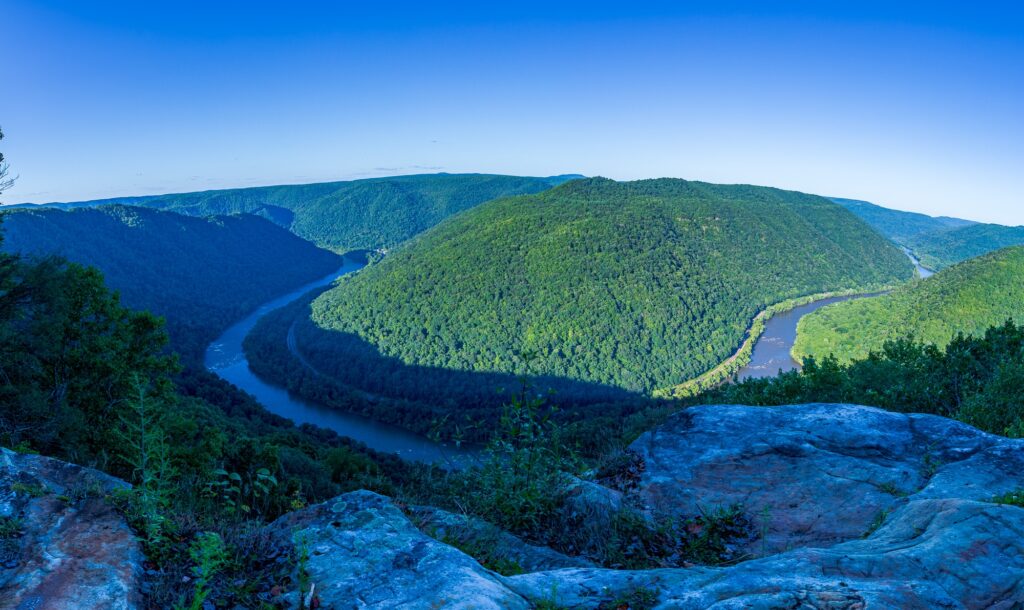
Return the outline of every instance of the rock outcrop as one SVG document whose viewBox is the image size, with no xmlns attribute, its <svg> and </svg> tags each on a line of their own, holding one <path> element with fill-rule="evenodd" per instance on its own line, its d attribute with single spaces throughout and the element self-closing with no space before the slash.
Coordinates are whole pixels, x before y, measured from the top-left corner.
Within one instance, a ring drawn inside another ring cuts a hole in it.
<svg viewBox="0 0 1024 610">
<path fill-rule="evenodd" d="M 940 473 L 944 494 L 932 489 L 927 497 L 983 499 L 1011 490 L 1012 479 L 979 481 L 973 466 L 1004 450 L 1014 453 L 1021 446 L 949 419 L 929 415 L 903 414 L 853 405 L 814 404 L 771 408 L 724 405 L 692 408 L 679 413 L 655 430 L 643 434 L 631 447 L 646 463 L 639 485 L 639 496 L 646 507 L 655 514 L 689 516 L 709 507 L 740 505 L 756 520 L 761 536 L 746 549 L 755 556 L 808 546 L 822 547 L 864 536 L 879 519 L 920 494 Z M 968 469 L 962 463 L 977 456 Z M 988 470 L 1001 468 L 990 463 Z M 1024 455 L 1019 463 L 1024 469 Z"/>
<path fill-rule="evenodd" d="M 270 532 L 283 544 L 292 544 L 309 558 L 301 568 L 305 571 L 304 579 L 313 584 L 321 606 L 338 610 L 374 608 L 443 608 L 485 610 L 513 610 L 531 608 L 529 603 L 502 583 L 499 578 L 466 554 L 423 533 L 387 498 L 367 491 L 356 491 L 282 517 L 270 525 Z"/>
<path fill-rule="evenodd" d="M 579 557 L 571 557 L 542 546 L 532 545 L 509 533 L 485 521 L 465 515 L 452 513 L 435 507 L 414 506 L 407 511 L 417 527 L 435 539 L 464 550 L 480 559 L 480 555 L 495 562 L 493 569 L 504 572 L 530 572 L 573 567 L 594 567 L 593 563 Z"/>
<path fill-rule="evenodd" d="M 139 589 L 142 573 L 142 552 L 131 529 L 103 497 L 116 489 L 129 487 L 124 482 L 96 471 L 46 457 L 20 454 L 0 448 L 0 607 L 37 610 L 95 609 L 127 610 L 142 607 Z"/>
<path fill-rule="evenodd" d="M 639 456 L 628 485 L 615 492 L 593 482 L 573 481 L 568 504 L 583 515 L 608 515 L 627 505 L 653 518 L 688 518 L 712 506 L 741 506 L 754 522 L 757 535 L 743 542 L 744 560 L 730 566 L 623 570 L 604 569 L 528 543 L 481 521 L 428 507 L 399 508 L 391 499 L 362 490 L 281 517 L 264 530 L 277 549 L 291 549 L 299 559 L 293 576 L 298 582 L 315 585 L 314 607 L 338 610 L 400 608 L 417 609 L 638 608 L 681 609 L 786 608 L 859 609 L 872 608 L 1024 608 L 1024 508 L 999 501 L 1001 496 L 1024 489 L 1024 442 L 990 435 L 942 417 L 888 413 L 874 408 L 824 404 L 781 407 L 702 406 L 683 411 L 633 443 L 631 456 Z M 0 461 L 0 608 L 137 608 L 141 554 L 131 531 L 101 497 L 125 484 L 93 471 L 46 458 L 3 451 Z M 297 590 L 275 599 L 288 607 L 298 607 Z M 467 549 L 508 575 L 497 574 L 455 546 Z"/>
<path fill-rule="evenodd" d="M 587 567 L 548 569 L 506 577 L 488 571 L 467 555 L 422 533 L 388 499 L 362 491 L 284 518 L 273 526 L 284 536 L 303 541 L 310 548 L 309 574 L 327 606 L 341 608 L 621 608 L 918 608 L 1014 608 L 1024 604 L 1024 508 L 996 503 L 994 497 L 1024 487 L 1024 443 L 993 436 L 940 417 L 898 414 L 848 405 L 806 405 L 772 408 L 709 406 L 685 410 L 632 445 L 645 462 L 638 486 L 621 501 L 640 504 L 649 514 L 689 516 L 712 505 L 743 505 L 763 533 L 745 549 L 749 559 L 732 566 L 625 571 Z M 460 525 L 434 514 L 429 521 Z M 618 493 L 596 495 L 619 499 Z"/>
<path fill-rule="evenodd" d="M 511 589 L 532 600 L 550 599 L 560 607 L 587 608 L 636 595 L 650 595 L 658 608 L 1015 608 L 1024 605 L 1024 508 L 994 503 L 995 497 L 1024 488 L 1024 442 L 990 435 L 954 421 L 936 416 L 892 413 L 868 407 L 824 404 L 780 407 L 705 406 L 685 410 L 631 445 L 646 462 L 636 495 L 650 513 L 687 516 L 713 505 L 743 505 L 764 534 L 747 545 L 751 559 L 731 567 L 654 570 L 629 572 L 597 569 L 549 571 L 506 579 Z"/>
</svg>

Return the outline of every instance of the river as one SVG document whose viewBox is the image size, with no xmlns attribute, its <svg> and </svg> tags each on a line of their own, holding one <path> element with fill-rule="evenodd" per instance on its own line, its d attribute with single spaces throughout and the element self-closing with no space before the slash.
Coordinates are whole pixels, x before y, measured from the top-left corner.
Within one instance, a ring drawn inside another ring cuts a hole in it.
<svg viewBox="0 0 1024 610">
<path fill-rule="evenodd" d="M 404 459 L 432 463 L 446 462 L 463 463 L 467 456 L 477 453 L 480 449 L 439 444 L 402 428 L 386 424 L 355 414 L 333 409 L 302 398 L 259 378 L 250 368 L 242 347 L 244 339 L 262 317 L 275 310 L 291 303 L 314 290 L 324 289 L 342 276 L 360 270 L 364 264 L 346 258 L 343 266 L 332 274 L 306 285 L 263 305 L 244 319 L 227 329 L 206 351 L 205 362 L 207 369 L 252 395 L 269 411 L 292 420 L 298 424 L 307 423 L 333 430 L 340 434 L 357 440 L 378 451 L 396 454 Z M 775 376 L 780 370 L 798 369 L 800 365 L 792 359 L 790 352 L 795 341 L 797 324 L 803 316 L 832 303 L 863 297 L 864 294 L 823 299 L 774 316 L 766 323 L 764 332 L 754 346 L 750 363 L 738 372 L 739 379 Z M 909 250 L 904 249 L 922 278 L 932 275 Z"/>
<path fill-rule="evenodd" d="M 757 341 L 752 351 L 750 363 L 737 373 L 739 379 L 770 377 L 774 376 L 780 371 L 787 371 L 801 368 L 800 364 L 792 358 L 791 351 L 796 339 L 798 322 L 804 316 L 830 304 L 843 301 L 877 295 L 854 295 L 825 299 L 801 306 L 775 316 L 766 323 L 764 332 Z M 922 266 L 920 262 L 908 248 L 901 248 L 912 261 L 919 276 L 923 279 L 934 275 L 932 271 Z"/>
<path fill-rule="evenodd" d="M 292 394 L 285 389 L 262 380 L 250 368 L 242 347 L 243 340 L 261 318 L 271 312 L 291 303 L 312 291 L 325 288 L 342 276 L 360 270 L 364 265 L 346 258 L 343 266 L 332 274 L 295 290 L 263 305 L 244 319 L 229 328 L 206 349 L 205 364 L 207 369 L 255 397 L 268 411 L 289 419 L 298 424 L 307 423 L 335 431 L 340 434 L 357 440 L 378 451 L 395 454 L 407 460 L 434 463 L 447 461 L 460 462 L 474 450 L 468 448 L 437 444 L 426 438 L 399 427 L 381 423 L 359 415 L 329 408 Z"/>
<path fill-rule="evenodd" d="M 914 255 L 912 251 L 905 247 L 900 247 L 906 255 L 910 258 L 915 267 L 920 278 L 924 279 L 934 275 L 933 271 L 921 265 L 920 260 Z"/>
</svg>

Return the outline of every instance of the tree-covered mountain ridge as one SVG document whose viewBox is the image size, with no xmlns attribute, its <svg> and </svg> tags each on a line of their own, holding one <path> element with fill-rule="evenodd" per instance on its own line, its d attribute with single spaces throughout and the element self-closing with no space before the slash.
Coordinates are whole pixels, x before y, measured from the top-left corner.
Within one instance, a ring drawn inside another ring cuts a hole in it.
<svg viewBox="0 0 1024 610">
<path fill-rule="evenodd" d="M 342 266 L 342 257 L 317 247 L 265 219 L 250 215 L 195 218 L 148 208 L 116 205 L 66 210 L 47 208 L 15 209 L 0 215 L 6 235 L 4 250 L 38 257 L 61 256 L 79 264 L 95 266 L 105 274 L 107 285 L 119 292 L 125 304 L 137 310 L 149 310 L 166 318 L 173 347 L 188 361 L 197 360 L 209 342 L 228 326 L 272 298 L 324 276 Z"/>
<path fill-rule="evenodd" d="M 1016 245 L 1024 245 L 1024 226 L 1010 226 L 980 222 L 944 216 L 934 217 L 924 214 L 890 209 L 865 201 L 837 198 L 831 199 L 848 209 L 881 233 L 896 243 L 909 249 L 926 268 L 937 271 L 966 260 L 1003 248 Z"/>
<path fill-rule="evenodd" d="M 461 213 L 404 245 L 380 262 L 345 280 L 312 303 L 311 322 L 299 323 L 300 348 L 322 368 L 348 380 L 345 355 L 367 343 L 386 359 L 443 370 L 518 373 L 523 351 L 533 354 L 531 372 L 617 387 L 645 393 L 690 379 L 713 368 L 736 351 L 756 314 L 774 304 L 809 295 L 856 288 L 868 289 L 909 279 L 913 268 L 897 248 L 847 211 L 826 198 L 766 187 L 712 184 L 675 179 L 623 182 L 594 178 L 569 182 L 542 193 L 496 200 Z M 416 394 L 416 388 L 391 388 L 398 393 Z"/>
<path fill-rule="evenodd" d="M 353 250 L 374 250 L 392 247 L 455 213 L 498 197 L 538 192 L 579 176 L 527 177 L 484 174 L 446 174 L 442 173 L 399 176 L 321 183 L 240 188 L 197 192 L 108 199 L 71 203 L 53 203 L 46 206 L 63 208 L 94 207 L 117 204 L 148 207 L 193 216 L 226 215 L 246 213 L 262 216 L 320 246 L 341 253 Z"/>
<path fill-rule="evenodd" d="M 1010 226 L 986 223 L 976 224 L 918 235 L 909 240 L 908 247 L 919 254 L 922 264 L 934 270 L 941 270 L 966 260 L 1006 247 L 1024 245 L 1024 226 Z"/>
<path fill-rule="evenodd" d="M 794 358 L 801 359 L 807 356 L 823 357 L 834 353 L 842 362 L 866 357 L 870 351 L 879 351 L 886 341 L 911 333 L 919 340 L 942 347 L 946 346 L 957 333 L 976 335 L 1011 318 L 1019 322 L 1024 320 L 1024 246 L 1016 246 L 992 252 L 945 269 L 931 277 L 902 286 L 888 295 L 834 304 L 807 315 L 799 322 L 797 339 L 793 349 Z"/>
</svg>

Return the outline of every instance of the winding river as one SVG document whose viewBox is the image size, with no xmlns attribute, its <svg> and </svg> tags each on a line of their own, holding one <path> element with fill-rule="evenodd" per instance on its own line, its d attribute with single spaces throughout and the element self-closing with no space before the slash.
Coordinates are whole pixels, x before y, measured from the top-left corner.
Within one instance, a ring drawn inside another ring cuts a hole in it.
<svg viewBox="0 0 1024 610">
<path fill-rule="evenodd" d="M 342 276 L 360 270 L 364 264 L 346 258 L 343 266 L 332 274 L 306 285 L 263 305 L 244 319 L 229 328 L 206 349 L 205 362 L 207 369 L 252 395 L 269 411 L 292 420 L 298 424 L 308 423 L 333 430 L 340 434 L 357 440 L 378 451 L 396 454 L 404 459 L 432 463 L 445 462 L 458 464 L 480 449 L 439 444 L 402 428 L 382 423 L 356 414 L 335 410 L 292 394 L 284 389 L 260 379 L 250 368 L 242 347 L 244 339 L 262 317 L 275 310 L 291 303 L 315 290 L 322 290 Z M 801 317 L 832 303 L 863 297 L 864 294 L 823 299 L 775 316 L 766 323 L 765 331 L 755 344 L 750 363 L 738 373 L 740 379 L 773 376 L 780 371 L 799 368 L 799 364 L 792 359 L 790 351 L 796 338 L 796 327 Z M 903 249 L 913 262 L 921 278 L 932 275 L 909 250 Z"/>
<path fill-rule="evenodd" d="M 355 414 L 333 409 L 302 398 L 259 378 L 250 368 L 242 346 L 245 337 L 263 316 L 300 298 L 312 291 L 325 288 L 342 276 L 360 269 L 365 265 L 346 258 L 343 266 L 334 273 L 304 286 L 263 305 L 244 319 L 230 327 L 215 341 L 209 345 L 205 354 L 205 365 L 207 369 L 255 397 L 268 411 L 292 420 L 298 424 L 308 423 L 333 430 L 342 435 L 355 439 L 378 451 L 395 454 L 407 460 L 434 463 L 445 461 L 459 461 L 473 450 L 467 448 L 438 444 L 426 438 L 399 427 L 386 424 Z"/>
<path fill-rule="evenodd" d="M 830 304 L 860 298 L 878 295 L 852 295 L 848 296 L 828 298 L 801 306 L 775 316 L 766 323 L 764 332 L 754 345 L 750 363 L 738 372 L 738 379 L 770 377 L 775 376 L 778 372 L 799 369 L 801 365 L 791 357 L 791 351 L 796 339 L 798 322 L 804 316 Z M 927 278 L 934 274 L 931 270 L 925 268 L 909 249 L 901 248 L 911 260 L 920 278 Z"/>
</svg>

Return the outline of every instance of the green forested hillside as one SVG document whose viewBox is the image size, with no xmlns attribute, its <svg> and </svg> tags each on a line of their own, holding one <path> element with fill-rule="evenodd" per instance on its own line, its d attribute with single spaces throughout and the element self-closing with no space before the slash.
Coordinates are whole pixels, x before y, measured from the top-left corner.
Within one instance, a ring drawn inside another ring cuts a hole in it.
<svg viewBox="0 0 1024 610">
<path fill-rule="evenodd" d="M 880 349 L 885 341 L 912 333 L 920 340 L 943 347 L 959 332 L 974 335 L 1012 318 L 1018 321 L 1024 320 L 1024 247 L 1012 247 L 972 259 L 942 271 L 931 277 L 898 288 L 889 295 L 834 304 L 823 308 L 803 318 L 799 324 L 794 356 L 799 359 L 811 355 L 819 357 L 834 353 L 841 361 L 865 357 L 869 351 Z"/>
<path fill-rule="evenodd" d="M 283 513 L 358 488 L 394 493 L 397 486 L 426 481 L 394 456 L 379 454 L 330 431 L 295 424 L 265 411 L 254 399 L 209 376 L 175 377 L 176 361 L 163 350 L 168 340 L 158 317 L 127 309 L 105 285 L 100 271 L 56 258 L 28 259 L 0 251 L 0 446 L 24 453 L 39 453 L 99 469 L 132 483 L 132 487 L 103 498 L 126 517 L 144 546 L 147 564 L 144 608 L 177 608 L 193 595 L 191 550 L 198 535 L 218 534 L 235 549 L 259 548 L 247 536 Z M 216 595 L 219 607 L 251 603 L 254 582 L 268 590 L 279 578 L 256 553 L 239 551 L 223 576 L 225 582 Z M 24 494 L 51 495 L 56 503 L 73 506 L 98 492 L 93 488 L 37 489 L 26 484 Z M 21 514 L 5 515 L 6 541 L 20 541 Z"/>
<path fill-rule="evenodd" d="M 934 270 L 940 270 L 957 263 L 1002 248 L 1024 244 L 1024 226 L 1013 227 L 994 224 L 974 224 L 969 226 L 942 231 L 926 233 L 911 238 L 906 245 L 919 254 L 922 264 Z"/>
<path fill-rule="evenodd" d="M 874 286 L 910 279 L 912 267 L 898 249 L 840 206 L 820 197 L 762 187 L 717 185 L 669 179 L 619 183 L 604 178 L 573 181 L 543 193 L 489 202 L 450 219 L 318 298 L 312 305 L 311 321 L 297 325 L 298 348 L 319 368 L 334 376 L 379 392 L 421 398 L 424 393 L 447 391 L 446 400 L 457 401 L 457 384 L 444 384 L 445 377 L 522 372 L 521 351 L 533 352 L 532 374 L 574 380 L 594 386 L 647 392 L 692 378 L 720 363 L 738 348 L 754 316 L 767 306 L 789 298 L 839 289 Z"/>
<path fill-rule="evenodd" d="M 838 198 L 831 199 L 849 210 L 888 238 L 904 246 L 908 245 L 911 239 L 917 236 L 976 224 L 972 221 L 949 217 L 934 217 L 924 214 L 889 209 L 866 201 Z"/>
<path fill-rule="evenodd" d="M 716 388 L 689 402 L 709 404 L 781 405 L 818 402 L 870 405 L 901 412 L 934 414 L 958 419 L 988 432 L 1019 438 L 1024 437 L 1024 403 L 1019 396 L 1024 383 L 1024 327 L 1006 320 L 970 335 L 952 334 L 937 342 L 925 342 L 895 330 L 892 338 L 865 357 L 842 363 L 833 356 L 805 359 L 803 369 L 780 373 L 777 377 L 753 378 Z"/>
<path fill-rule="evenodd" d="M 325 275 L 341 266 L 341 257 L 305 241 L 266 220 L 251 215 L 200 219 L 143 208 L 116 205 L 68 211 L 50 209 L 14 210 L 1 215 L 6 236 L 5 250 L 38 256 L 59 255 L 77 263 L 96 266 L 105 274 L 108 286 L 120 292 L 124 304 L 140 310 L 147 310 L 166 317 L 173 347 L 190 361 L 199 357 L 208 342 L 214 339 L 222 330 L 264 302 Z"/>
<path fill-rule="evenodd" d="M 926 268 L 937 271 L 965 260 L 1003 248 L 1016 245 L 1024 245 L 1024 227 L 1013 227 L 995 224 L 985 224 L 957 218 L 932 216 L 889 209 L 868 202 L 846 199 L 833 198 L 833 200 L 848 209 L 891 240 L 912 250 Z"/>
<path fill-rule="evenodd" d="M 434 225 L 448 216 L 494 198 L 541 191 L 567 180 L 572 176 L 539 178 L 476 174 L 435 174 L 379 178 L 341 182 L 232 189 L 156 196 L 123 198 L 70 204 L 50 204 L 61 206 L 93 206 L 113 203 L 151 207 L 196 216 L 248 213 L 263 216 L 322 247 L 341 253 L 353 250 L 389 248 Z"/>
</svg>

